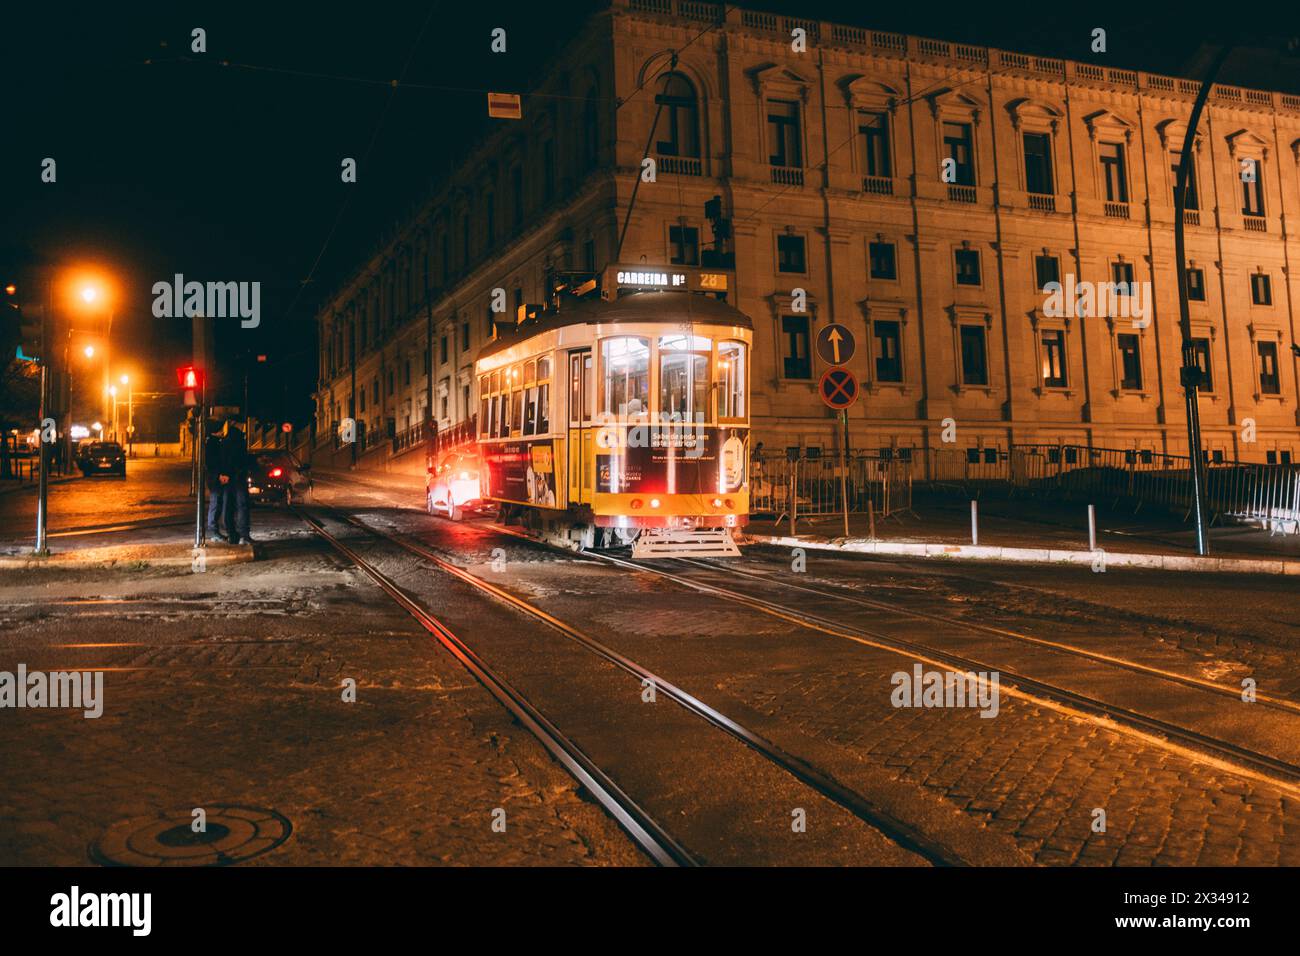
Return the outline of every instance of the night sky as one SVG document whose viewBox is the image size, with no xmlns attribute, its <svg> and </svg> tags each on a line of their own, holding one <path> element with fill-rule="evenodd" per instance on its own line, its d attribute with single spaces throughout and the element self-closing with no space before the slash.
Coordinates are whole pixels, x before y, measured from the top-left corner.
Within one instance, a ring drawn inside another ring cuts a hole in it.
<svg viewBox="0 0 1300 956">
<path fill-rule="evenodd" d="M 262 282 L 262 327 L 254 333 L 227 319 L 218 343 L 232 370 L 242 353 L 268 353 L 264 385 L 254 389 L 252 413 L 306 421 L 316 368 L 313 319 L 316 303 L 361 264 L 384 232 L 443 178 L 468 145 L 489 130 L 485 91 L 527 89 L 529 77 L 573 32 L 596 3 L 226 5 L 26 5 L 5 13 L 5 141 L 0 153 L 1 253 L 24 247 L 50 258 L 98 262 L 123 283 L 114 336 L 117 350 L 162 378 L 189 353 L 189 321 L 153 318 L 151 285 L 180 271 L 189 279 Z M 1048 11 L 1041 5 L 804 3 L 745 3 L 745 6 L 1158 72 L 1180 74 L 1218 28 L 1171 7 L 1079 4 Z M 1251 55 L 1229 65 L 1222 80 L 1297 90 L 1295 69 L 1269 84 L 1257 75 L 1268 59 Z M 488 33 L 497 25 L 508 29 L 509 54 L 491 54 Z M 1089 51 L 1091 29 L 1106 27 L 1110 49 L 1104 58 Z M 341 158 L 359 160 L 358 184 L 340 183 Z M 41 159 L 57 159 L 58 183 L 40 183 Z M 190 30 L 207 30 L 207 54 L 190 53 Z M 1285 38 L 1260 41 L 1280 49 Z"/>
</svg>

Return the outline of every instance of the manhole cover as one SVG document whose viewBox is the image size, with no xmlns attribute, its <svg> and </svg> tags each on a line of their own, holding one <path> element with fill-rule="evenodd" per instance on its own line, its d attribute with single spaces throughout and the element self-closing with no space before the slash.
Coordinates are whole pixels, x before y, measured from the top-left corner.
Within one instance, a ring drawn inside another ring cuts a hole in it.
<svg viewBox="0 0 1300 956">
<path fill-rule="evenodd" d="M 244 861 L 274 849 L 287 839 L 292 830 L 289 820 L 277 812 L 263 808 L 233 805 L 210 805 L 203 808 L 206 812 L 206 829 L 202 832 L 192 831 L 192 812 L 187 810 L 161 813 L 156 816 L 135 818 L 115 824 L 90 846 L 90 858 L 103 866 L 222 866 Z"/>
</svg>

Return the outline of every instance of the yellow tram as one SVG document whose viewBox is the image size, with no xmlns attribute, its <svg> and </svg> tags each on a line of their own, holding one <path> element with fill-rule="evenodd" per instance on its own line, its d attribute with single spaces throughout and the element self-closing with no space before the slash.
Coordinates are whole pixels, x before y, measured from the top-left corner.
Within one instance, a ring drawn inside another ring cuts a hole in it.
<svg viewBox="0 0 1300 956">
<path fill-rule="evenodd" d="M 547 539 L 573 547 L 604 548 L 632 545 L 636 557 L 682 553 L 737 555 L 731 531 L 746 524 L 748 515 L 749 375 L 753 332 L 752 321 L 725 301 L 730 273 L 639 265 L 608 268 L 597 295 L 594 279 L 584 283 L 591 295 L 561 295 L 550 310 L 530 312 L 481 351 L 476 362 L 478 442 L 485 480 L 482 497 L 499 505 L 503 520 L 518 522 Z"/>
</svg>

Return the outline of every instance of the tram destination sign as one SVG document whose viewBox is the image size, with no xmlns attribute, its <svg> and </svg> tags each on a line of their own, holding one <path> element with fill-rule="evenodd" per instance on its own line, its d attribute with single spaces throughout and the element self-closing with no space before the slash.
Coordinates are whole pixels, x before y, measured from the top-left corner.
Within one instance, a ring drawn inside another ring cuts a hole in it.
<svg viewBox="0 0 1300 956">
<path fill-rule="evenodd" d="M 818 333 L 816 340 L 817 353 L 824 363 L 830 366 L 842 366 L 850 361 L 856 350 L 856 342 L 853 333 L 847 326 L 833 323 L 825 326 Z"/>
<path fill-rule="evenodd" d="M 611 294 L 618 290 L 652 290 L 718 292 L 728 292 L 731 284 L 729 271 L 697 269 L 687 269 L 649 265 L 644 263 L 612 265 L 606 270 L 602 288 Z"/>
</svg>

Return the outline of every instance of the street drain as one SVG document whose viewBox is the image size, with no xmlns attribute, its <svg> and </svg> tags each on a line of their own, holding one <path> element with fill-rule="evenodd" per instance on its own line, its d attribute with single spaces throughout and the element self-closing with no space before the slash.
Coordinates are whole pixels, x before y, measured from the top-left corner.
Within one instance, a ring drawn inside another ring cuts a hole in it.
<svg viewBox="0 0 1300 956">
<path fill-rule="evenodd" d="M 263 808 L 234 805 L 211 805 L 206 807 L 205 831 L 193 832 L 191 811 L 176 811 L 126 820 L 112 826 L 89 847 L 91 861 L 104 866 L 224 866 L 250 859 L 276 848 L 293 832 L 289 820 L 277 812 Z"/>
</svg>

